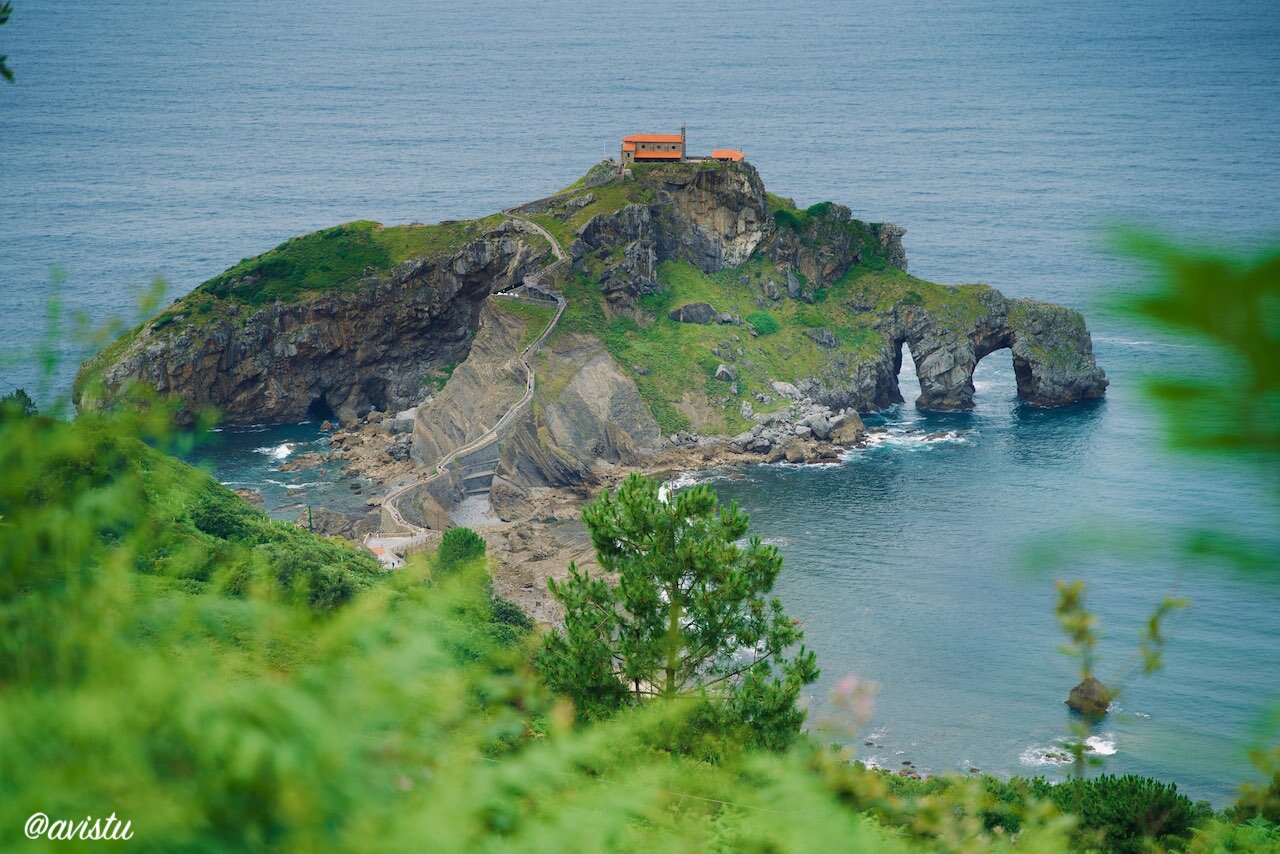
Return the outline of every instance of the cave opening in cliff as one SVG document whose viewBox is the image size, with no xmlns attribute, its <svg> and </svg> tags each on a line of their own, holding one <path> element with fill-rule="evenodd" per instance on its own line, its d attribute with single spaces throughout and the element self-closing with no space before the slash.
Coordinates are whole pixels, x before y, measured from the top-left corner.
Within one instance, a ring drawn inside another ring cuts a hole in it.
<svg viewBox="0 0 1280 854">
<path fill-rule="evenodd" d="M 309 406 L 307 413 L 309 420 L 320 422 L 327 421 L 334 421 L 337 416 L 323 395 L 313 399 Z"/>
</svg>

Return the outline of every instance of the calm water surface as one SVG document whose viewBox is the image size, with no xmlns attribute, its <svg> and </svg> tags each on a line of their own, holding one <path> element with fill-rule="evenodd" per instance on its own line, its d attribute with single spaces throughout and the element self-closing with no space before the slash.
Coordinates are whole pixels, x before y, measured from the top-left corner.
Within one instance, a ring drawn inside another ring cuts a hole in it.
<svg viewBox="0 0 1280 854">
<path fill-rule="evenodd" d="M 36 387 L 34 360 L 53 267 L 65 270 L 64 302 L 97 321 L 131 312 L 136 286 L 160 274 L 175 297 L 235 262 L 308 230 L 365 217 L 391 223 L 477 216 L 567 185 L 628 132 L 689 126 L 692 148 L 742 147 L 772 189 L 806 204 L 831 197 L 866 219 L 904 224 L 912 272 L 938 281 L 985 281 L 1009 293 L 1069 303 L 1087 311 L 1099 358 L 1115 383 L 1104 404 L 1063 412 L 1027 412 L 1016 404 L 1007 353 L 983 361 L 976 412 L 943 418 L 887 413 L 892 439 L 825 471 L 762 467 L 717 485 L 745 505 L 789 560 L 781 592 L 821 656 L 825 674 L 814 705 L 839 675 L 852 672 L 882 684 L 862 755 L 937 771 L 972 766 L 1007 773 L 1055 770 L 1035 763 L 1065 730 L 1062 699 L 1074 676 L 1055 648 L 1050 579 L 1066 572 L 1085 577 L 1108 634 L 1103 674 L 1128 671 L 1141 618 L 1168 591 L 1194 600 L 1176 622 L 1164 673 L 1135 681 L 1095 738 L 1109 770 L 1158 774 L 1221 804 L 1246 772 L 1252 725 L 1276 698 L 1280 658 L 1277 583 L 1162 555 L 1121 558 L 1097 539 L 1221 523 L 1256 545 L 1275 535 L 1269 488 L 1242 466 L 1190 466 L 1167 459 L 1138 392 L 1141 374 L 1158 367 L 1200 368 L 1200 352 L 1136 328 L 1106 308 L 1107 297 L 1130 290 L 1140 273 L 1105 254 L 1101 228 L 1118 220 L 1154 223 L 1176 235 L 1254 248 L 1277 236 L 1280 171 L 1280 6 L 1270 2 L 881 3 L 595 4 L 545 2 L 186 3 L 175 0 L 109 5 L 79 0 L 26 0 L 0 36 L 19 83 L 0 88 L 0 383 Z M 271 449 L 315 438 L 306 427 L 228 434 L 202 457 L 226 482 L 256 482 L 285 516 L 305 500 L 351 505 L 349 485 L 330 473 L 284 476 Z M 84 344 L 59 341 L 66 362 L 40 401 L 64 394 Z M 1029 571 L 1026 548 L 1054 537 L 1060 569 Z"/>
</svg>

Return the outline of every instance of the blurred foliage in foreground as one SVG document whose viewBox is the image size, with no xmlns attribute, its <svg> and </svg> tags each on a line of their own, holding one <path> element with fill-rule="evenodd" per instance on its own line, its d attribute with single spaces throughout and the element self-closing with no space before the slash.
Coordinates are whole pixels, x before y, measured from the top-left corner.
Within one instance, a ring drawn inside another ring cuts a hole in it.
<svg viewBox="0 0 1280 854">
<path fill-rule="evenodd" d="M 1209 344 L 1226 360 L 1227 374 L 1211 379 L 1179 375 L 1158 376 L 1149 387 L 1167 417 L 1167 430 L 1176 447 L 1188 450 L 1255 455 L 1274 472 L 1280 471 L 1280 248 L 1269 250 L 1250 260 L 1210 252 L 1189 250 L 1147 234 L 1125 233 L 1118 243 L 1125 253 L 1155 266 L 1155 286 L 1125 303 L 1130 315 Z"/>
<path fill-rule="evenodd" d="M 1103 776 L 1055 787 L 1041 780 L 936 778 L 918 782 L 866 769 L 803 734 L 784 750 L 732 749 L 701 759 L 668 748 L 691 712 L 683 700 L 648 703 L 583 723 L 569 702 L 542 687 L 531 665 L 540 641 L 523 616 L 491 593 L 482 542 L 460 532 L 446 551 L 387 575 L 356 548 L 272 522 L 209 478 L 157 450 L 173 441 L 165 408 L 139 405 L 69 423 L 32 414 L 19 402 L 0 409 L 0 841 L 13 848 L 30 814 L 76 819 L 113 813 L 132 824 L 135 844 L 153 848 L 411 849 L 932 850 L 1280 850 L 1276 786 L 1251 788 L 1227 815 L 1216 815 L 1156 780 Z M 1217 287 L 1215 309 L 1231 314 L 1240 295 L 1209 277 L 1193 287 Z M 1258 328 L 1274 333 L 1274 275 Z M 1267 451 L 1266 429 L 1249 448 Z"/>
</svg>

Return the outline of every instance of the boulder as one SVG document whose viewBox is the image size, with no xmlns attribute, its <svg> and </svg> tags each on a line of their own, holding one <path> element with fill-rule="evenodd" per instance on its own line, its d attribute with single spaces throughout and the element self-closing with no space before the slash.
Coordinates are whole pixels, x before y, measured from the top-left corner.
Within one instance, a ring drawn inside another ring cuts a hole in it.
<svg viewBox="0 0 1280 854">
<path fill-rule="evenodd" d="M 787 292 L 789 297 L 796 299 L 800 298 L 803 289 L 793 270 L 787 270 Z"/>
<path fill-rule="evenodd" d="M 782 300 L 781 294 L 777 286 L 771 281 L 766 281 L 764 288 L 765 295 L 769 300 L 776 301 Z"/>
<path fill-rule="evenodd" d="M 697 302 L 684 305 L 670 311 L 668 316 L 677 322 L 700 324 L 704 325 L 709 324 L 718 317 L 718 313 L 710 304 L 703 302 Z"/>
<path fill-rule="evenodd" d="M 504 521 L 508 522 L 530 515 L 531 507 L 529 503 L 530 491 L 522 485 L 516 483 L 505 477 L 495 476 L 492 481 L 489 496 L 490 505 L 498 517 Z"/>
<path fill-rule="evenodd" d="M 718 365 L 715 374 L 715 379 L 723 381 L 730 382 L 736 379 L 737 375 L 736 369 L 731 365 L 724 363 Z"/>
<path fill-rule="evenodd" d="M 789 463 L 798 463 L 807 461 L 810 456 L 810 450 L 806 443 L 798 439 L 789 444 L 785 450 L 785 460 Z"/>
<path fill-rule="evenodd" d="M 822 440 L 826 440 L 830 437 L 832 429 L 832 424 L 830 420 L 822 415 L 818 415 L 806 420 L 807 424 L 815 437 Z"/>
<path fill-rule="evenodd" d="M 773 381 L 770 386 L 781 396 L 794 399 L 798 399 L 800 396 L 799 390 L 791 383 L 779 381 Z"/>
<path fill-rule="evenodd" d="M 828 438 L 834 443 L 845 445 L 851 445 L 861 440 L 864 435 L 864 425 L 859 415 L 855 412 L 848 412 L 834 422 Z"/>
<path fill-rule="evenodd" d="M 831 330 L 825 327 L 805 329 L 805 335 L 811 339 L 821 347 L 829 349 L 836 349 L 839 345 L 839 341 Z"/>
<path fill-rule="evenodd" d="M 391 435 L 395 436 L 412 433 L 413 429 L 414 421 L 412 417 L 397 417 L 399 416 L 383 420 L 381 424 L 382 429 Z"/>
<path fill-rule="evenodd" d="M 1074 710 L 1083 714 L 1099 716 L 1106 713 L 1110 703 L 1112 695 L 1111 691 L 1094 677 L 1089 676 L 1070 691 L 1066 704 Z"/>
</svg>

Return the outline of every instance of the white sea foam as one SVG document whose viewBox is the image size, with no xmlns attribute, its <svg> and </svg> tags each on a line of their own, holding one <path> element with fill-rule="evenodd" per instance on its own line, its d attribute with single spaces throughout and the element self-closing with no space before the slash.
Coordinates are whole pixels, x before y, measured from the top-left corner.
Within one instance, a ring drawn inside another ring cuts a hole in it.
<svg viewBox="0 0 1280 854">
<path fill-rule="evenodd" d="M 1070 750 L 1065 744 L 1059 743 L 1047 747 L 1033 746 L 1026 748 L 1019 756 L 1019 762 L 1025 766 L 1069 765 L 1073 760 Z M 1086 738 L 1084 743 L 1086 754 L 1101 756 L 1114 755 L 1117 751 L 1114 733 L 1104 733 Z"/>
<path fill-rule="evenodd" d="M 263 482 L 291 490 L 300 490 L 306 488 L 320 486 L 328 486 L 333 484 L 333 481 L 322 481 L 306 482 L 290 483 L 268 478 Z"/>
<path fill-rule="evenodd" d="M 295 446 L 288 443 L 284 443 L 277 446 L 271 446 L 258 448 L 254 451 L 261 454 L 268 455 L 277 460 L 283 460 L 293 453 Z"/>
<path fill-rule="evenodd" d="M 920 450 L 927 450 L 936 445 L 949 444 L 968 444 L 979 434 L 977 430 L 951 430 L 927 432 L 915 429 L 892 429 L 887 432 L 878 432 L 868 433 L 865 439 L 865 448 L 848 449 L 841 454 L 841 460 L 847 461 L 863 451 L 881 448 L 890 448 L 913 451 Z"/>
<path fill-rule="evenodd" d="M 1036 767 L 1041 766 L 1070 764 L 1071 760 L 1070 754 L 1060 747 L 1048 748 L 1033 746 L 1025 749 L 1019 756 L 1020 765 Z"/>
<path fill-rule="evenodd" d="M 729 479 L 729 475 L 724 471 L 703 470 L 699 471 L 681 471 L 669 480 L 665 481 L 663 485 L 675 492 L 695 485 L 709 483 Z"/>
</svg>

